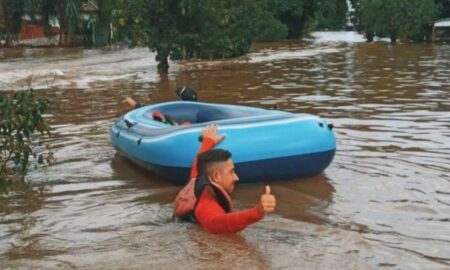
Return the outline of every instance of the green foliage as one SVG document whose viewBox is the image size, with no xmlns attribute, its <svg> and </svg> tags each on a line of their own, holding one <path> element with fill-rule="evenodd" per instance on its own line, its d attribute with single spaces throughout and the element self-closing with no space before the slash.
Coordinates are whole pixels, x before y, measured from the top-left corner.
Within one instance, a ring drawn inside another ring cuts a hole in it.
<svg viewBox="0 0 450 270">
<path fill-rule="evenodd" d="M 73 34 L 79 23 L 81 11 L 81 0 L 63 0 L 61 4 L 62 4 L 61 8 L 62 10 L 60 11 L 64 17 L 64 21 L 66 22 L 66 30 L 69 35 Z"/>
<path fill-rule="evenodd" d="M 97 24 L 97 28 L 95 32 L 94 41 L 95 46 L 105 46 L 109 44 L 111 38 L 110 33 L 111 33 L 110 24 L 112 20 L 112 13 L 114 9 L 114 1 L 108 0 L 99 0 L 97 1 L 99 9 Z"/>
<path fill-rule="evenodd" d="M 32 89 L 25 91 L 19 91 L 6 94 L 0 91 L 0 190 L 8 191 L 11 182 L 19 176 L 24 176 L 29 162 L 30 154 L 37 158 L 32 149 L 33 141 L 36 134 L 45 135 L 50 135 L 49 128 L 42 117 L 49 107 L 49 102 L 35 97 Z"/>
<path fill-rule="evenodd" d="M 257 29 L 259 29 L 255 37 L 255 41 L 260 42 L 271 42 L 278 41 L 287 37 L 288 33 L 288 27 L 276 19 L 268 11 L 264 11 L 257 20 L 258 24 Z"/>
<path fill-rule="evenodd" d="M 313 27 L 315 23 L 315 18 L 318 5 L 319 1 L 311 0 L 257 0 L 264 10 L 271 12 L 274 17 L 282 23 L 287 26 L 288 30 L 288 38 L 299 38 L 310 31 Z"/>
<path fill-rule="evenodd" d="M 317 19 L 317 29 L 337 30 L 341 30 L 346 23 L 347 13 L 348 8 L 346 0 L 323 0 L 318 3 L 316 21 Z"/>
<path fill-rule="evenodd" d="M 439 16 L 441 18 L 449 18 L 450 16 L 450 0 L 435 0 L 436 6 L 438 7 L 440 15 L 439 13 Z"/>
<path fill-rule="evenodd" d="M 156 57 L 159 64 L 159 70 L 167 73 L 168 65 L 168 58 L 179 59 L 204 58 L 208 59 L 217 58 L 228 58 L 243 55 L 249 51 L 253 42 L 258 39 L 263 40 L 280 38 L 284 37 L 284 28 L 267 13 L 261 9 L 256 0 L 147 0 L 127 1 L 123 0 L 118 2 L 117 8 L 114 12 L 114 22 L 118 27 L 119 36 L 130 41 L 130 45 L 144 44 L 157 53 Z M 269 33 L 273 33 L 278 30 L 276 38 L 268 37 Z M 262 35 L 258 35 L 263 29 L 269 29 Z M 262 19 L 268 19 L 261 23 Z"/>
<path fill-rule="evenodd" d="M 389 37 L 392 43 L 396 42 L 398 38 L 409 39 L 416 39 L 425 35 L 425 25 L 432 23 L 436 18 L 438 14 L 438 10 L 433 0 L 361 0 L 357 1 L 353 0 L 357 7 L 357 13 L 359 24 L 359 29 L 371 34 L 375 34 L 380 37 Z"/>
</svg>

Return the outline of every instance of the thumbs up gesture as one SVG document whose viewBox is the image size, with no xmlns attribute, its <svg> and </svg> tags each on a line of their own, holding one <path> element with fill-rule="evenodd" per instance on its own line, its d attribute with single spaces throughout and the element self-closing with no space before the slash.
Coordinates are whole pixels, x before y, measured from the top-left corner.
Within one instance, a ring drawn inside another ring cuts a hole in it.
<svg viewBox="0 0 450 270">
<path fill-rule="evenodd" d="M 265 193 L 261 195 L 260 200 L 258 205 L 258 209 L 259 209 L 261 214 L 263 214 L 263 215 L 274 211 L 276 206 L 276 201 L 275 196 L 271 194 L 271 191 L 270 186 L 267 185 L 265 191 Z"/>
</svg>

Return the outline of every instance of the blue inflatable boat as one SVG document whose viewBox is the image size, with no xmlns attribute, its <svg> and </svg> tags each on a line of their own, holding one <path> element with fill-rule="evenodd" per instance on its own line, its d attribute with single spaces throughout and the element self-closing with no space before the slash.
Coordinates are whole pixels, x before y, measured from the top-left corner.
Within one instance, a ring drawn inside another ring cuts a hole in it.
<svg viewBox="0 0 450 270">
<path fill-rule="evenodd" d="M 244 106 L 181 101 L 175 101 L 146 106 L 131 111 L 116 120 L 112 127 L 110 136 L 112 144 L 119 153 L 127 158 L 161 176 L 169 179 L 178 184 L 183 184 L 187 181 L 192 162 L 199 148 L 201 131 L 208 124 L 217 124 L 219 128 L 218 134 L 226 134 L 226 139 L 215 147 L 230 150 L 241 182 L 271 181 L 297 178 L 311 176 L 322 172 L 331 162 L 334 156 L 336 147 L 332 126 L 319 117 L 307 114 L 297 114 L 276 110 L 269 110 Z M 191 125 L 186 126 L 182 125 L 174 126 L 154 120 L 152 115 L 156 110 L 178 122 L 190 121 Z"/>
</svg>

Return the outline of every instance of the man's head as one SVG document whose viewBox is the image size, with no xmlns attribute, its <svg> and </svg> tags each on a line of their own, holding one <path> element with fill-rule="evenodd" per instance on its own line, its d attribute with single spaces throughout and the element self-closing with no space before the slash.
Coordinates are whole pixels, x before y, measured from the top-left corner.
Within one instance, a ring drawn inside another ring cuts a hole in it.
<svg viewBox="0 0 450 270">
<path fill-rule="evenodd" d="M 176 91 L 177 97 L 178 95 L 180 99 L 184 101 L 196 101 L 199 99 L 195 90 L 187 86 L 184 86 L 184 87 L 177 89 Z"/>
<path fill-rule="evenodd" d="M 229 151 L 221 149 L 214 149 L 201 154 L 198 158 L 198 164 L 197 166 L 199 175 L 204 175 L 208 176 L 211 180 L 218 184 L 226 191 L 230 194 L 234 189 L 236 183 L 239 179 L 235 172 L 235 168 Z"/>
</svg>

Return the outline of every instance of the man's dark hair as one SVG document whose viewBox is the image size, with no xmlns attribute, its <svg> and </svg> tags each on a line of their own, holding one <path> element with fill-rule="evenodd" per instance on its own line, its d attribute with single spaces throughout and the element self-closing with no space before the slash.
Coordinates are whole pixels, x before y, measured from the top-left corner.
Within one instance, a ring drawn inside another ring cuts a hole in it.
<svg viewBox="0 0 450 270">
<path fill-rule="evenodd" d="M 198 100 L 198 96 L 196 92 L 193 88 L 186 86 L 183 87 L 176 90 L 177 97 L 178 95 L 180 99 L 186 101 L 196 101 Z"/>
<path fill-rule="evenodd" d="M 231 158 L 231 154 L 229 151 L 222 149 L 212 149 L 212 150 L 202 153 L 198 158 L 197 168 L 199 177 L 200 176 L 209 174 L 208 173 L 210 168 L 214 165 L 219 162 L 224 162 Z"/>
</svg>

